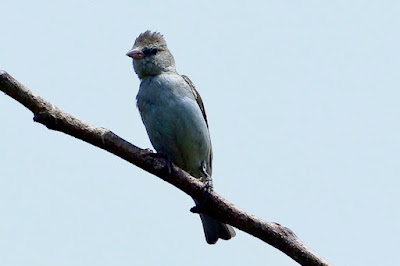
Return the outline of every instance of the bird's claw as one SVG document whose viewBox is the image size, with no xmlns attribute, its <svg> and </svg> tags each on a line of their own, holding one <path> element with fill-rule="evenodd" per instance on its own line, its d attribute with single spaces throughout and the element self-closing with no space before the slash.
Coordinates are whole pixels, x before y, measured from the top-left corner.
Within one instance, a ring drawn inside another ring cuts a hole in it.
<svg viewBox="0 0 400 266">
<path fill-rule="evenodd" d="M 196 201 L 196 206 L 193 207 L 189 210 L 193 213 L 203 213 L 208 202 L 211 197 L 211 194 L 213 190 L 213 184 L 211 176 L 207 173 L 206 168 L 204 164 L 202 164 L 201 170 L 204 175 L 202 190 L 203 190 L 203 200 L 201 203 L 197 203 Z"/>
<path fill-rule="evenodd" d="M 154 158 L 160 158 L 166 161 L 165 162 L 164 169 L 165 167 L 169 175 L 170 173 L 171 175 L 173 169 L 172 164 L 173 163 L 171 158 L 167 155 L 163 153 L 158 152 L 156 153 L 151 153 L 148 155 Z"/>
</svg>

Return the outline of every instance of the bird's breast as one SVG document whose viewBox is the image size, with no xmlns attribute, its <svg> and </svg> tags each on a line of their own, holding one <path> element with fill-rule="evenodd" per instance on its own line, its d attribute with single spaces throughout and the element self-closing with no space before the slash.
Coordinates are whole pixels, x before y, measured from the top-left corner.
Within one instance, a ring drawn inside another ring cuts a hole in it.
<svg viewBox="0 0 400 266">
<path fill-rule="evenodd" d="M 201 111 L 194 97 L 188 84 L 178 75 L 160 75 L 158 76 L 143 80 L 137 98 L 137 104 L 150 139 L 155 149 L 159 152 L 163 152 L 170 156 L 177 165 L 193 174 L 198 170 L 202 161 L 210 161 L 211 143 L 208 128 Z"/>
</svg>

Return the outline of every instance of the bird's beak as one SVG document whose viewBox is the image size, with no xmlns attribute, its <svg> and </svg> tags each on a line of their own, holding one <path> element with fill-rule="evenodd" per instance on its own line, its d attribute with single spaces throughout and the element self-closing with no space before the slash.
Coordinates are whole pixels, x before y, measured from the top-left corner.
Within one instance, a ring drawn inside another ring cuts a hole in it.
<svg viewBox="0 0 400 266">
<path fill-rule="evenodd" d="M 129 50 L 126 55 L 134 59 L 135 60 L 139 60 L 144 58 L 145 56 L 145 54 L 141 51 L 138 49 L 134 48 L 130 50 Z"/>
</svg>

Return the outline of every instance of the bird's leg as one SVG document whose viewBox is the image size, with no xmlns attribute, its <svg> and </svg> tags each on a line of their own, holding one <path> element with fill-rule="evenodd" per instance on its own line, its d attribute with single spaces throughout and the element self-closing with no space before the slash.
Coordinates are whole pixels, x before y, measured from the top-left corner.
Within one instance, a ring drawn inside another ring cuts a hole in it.
<svg viewBox="0 0 400 266">
<path fill-rule="evenodd" d="M 203 189 L 205 193 L 209 194 L 208 195 L 208 197 L 213 190 L 213 184 L 211 176 L 207 172 L 205 163 L 202 163 L 201 171 L 205 176 L 203 183 L 204 183 Z"/>
<path fill-rule="evenodd" d="M 200 213 L 204 212 L 205 207 L 210 198 L 211 194 L 211 193 L 213 190 L 213 186 L 212 179 L 210 175 L 206 170 L 206 166 L 204 162 L 203 162 L 201 166 L 201 170 L 205 177 L 204 176 L 203 183 L 203 187 L 202 189 L 204 194 L 203 201 L 200 203 L 199 204 L 196 200 L 196 206 L 192 207 L 190 210 L 191 212 L 196 213 Z"/>
<path fill-rule="evenodd" d="M 171 157 L 167 155 L 163 154 L 160 154 L 164 156 L 165 156 L 166 162 L 166 167 L 169 174 L 173 173 L 172 172 L 172 162 L 173 162 Z"/>
</svg>

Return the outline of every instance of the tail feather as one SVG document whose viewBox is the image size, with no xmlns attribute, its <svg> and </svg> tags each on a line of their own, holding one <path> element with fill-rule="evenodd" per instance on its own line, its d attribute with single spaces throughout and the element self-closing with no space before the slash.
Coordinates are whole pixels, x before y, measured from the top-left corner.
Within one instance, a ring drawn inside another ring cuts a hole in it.
<svg viewBox="0 0 400 266">
<path fill-rule="evenodd" d="M 200 214 L 207 243 L 210 244 L 215 244 L 218 240 L 220 238 L 224 240 L 228 240 L 235 236 L 236 234 L 234 230 L 231 226 L 218 221 L 205 214 Z"/>
</svg>

